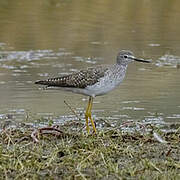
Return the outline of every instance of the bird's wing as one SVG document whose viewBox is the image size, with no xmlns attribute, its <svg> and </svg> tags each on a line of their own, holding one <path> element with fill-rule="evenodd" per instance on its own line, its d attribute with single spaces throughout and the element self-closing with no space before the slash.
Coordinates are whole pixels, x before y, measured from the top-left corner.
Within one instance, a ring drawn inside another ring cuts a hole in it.
<svg viewBox="0 0 180 180">
<path fill-rule="evenodd" d="M 92 67 L 85 70 L 82 70 L 76 73 L 71 74 L 59 77 L 53 78 L 52 78 L 45 80 L 36 81 L 35 84 L 48 85 L 46 86 L 67 87 L 84 88 L 90 85 L 92 85 L 99 81 L 100 78 L 104 76 L 104 75 L 108 69 L 108 66 L 95 66 L 97 67 Z"/>
</svg>

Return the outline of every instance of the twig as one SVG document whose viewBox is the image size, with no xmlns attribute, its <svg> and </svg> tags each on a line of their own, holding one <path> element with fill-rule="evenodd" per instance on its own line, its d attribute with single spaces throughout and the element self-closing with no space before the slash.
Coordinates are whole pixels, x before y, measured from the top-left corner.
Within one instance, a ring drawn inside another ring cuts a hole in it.
<svg viewBox="0 0 180 180">
<path fill-rule="evenodd" d="M 37 137 L 38 135 L 38 133 L 43 134 L 51 134 L 57 136 L 61 136 L 65 133 L 64 132 L 60 130 L 55 127 L 45 127 L 43 128 L 37 129 L 32 132 L 31 135 L 32 138 L 34 142 L 38 143 L 39 141 Z"/>
<path fill-rule="evenodd" d="M 64 100 L 64 102 L 67 106 L 73 113 L 81 122 L 81 119 L 72 107 Z"/>
<path fill-rule="evenodd" d="M 172 150 L 171 147 L 166 154 L 166 156 L 169 156 Z"/>
<path fill-rule="evenodd" d="M 38 130 L 36 128 L 31 134 L 31 136 L 34 142 L 38 143 L 39 141 L 37 138 Z"/>
<path fill-rule="evenodd" d="M 60 130 L 55 127 L 43 127 L 45 128 L 40 128 L 39 131 L 41 134 L 53 134 L 58 136 L 64 134 L 64 132 Z M 51 132 L 46 132 L 48 131 L 53 131 Z M 47 131 L 45 132 L 42 131 Z M 52 132 L 55 131 L 54 133 Z"/>
</svg>

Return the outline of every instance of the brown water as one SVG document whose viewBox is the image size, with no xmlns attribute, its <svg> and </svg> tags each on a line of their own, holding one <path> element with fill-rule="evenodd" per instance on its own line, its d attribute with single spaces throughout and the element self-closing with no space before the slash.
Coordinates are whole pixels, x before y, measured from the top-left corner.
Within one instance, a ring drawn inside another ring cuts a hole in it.
<svg viewBox="0 0 180 180">
<path fill-rule="evenodd" d="M 44 79 L 73 72 L 85 67 L 103 64 L 110 64 L 114 62 L 117 54 L 120 49 L 128 49 L 134 52 L 137 57 L 153 60 L 151 64 L 133 63 L 129 65 L 125 80 L 120 87 L 104 96 L 96 98 L 93 107 L 93 117 L 97 120 L 104 119 L 117 126 L 124 122 L 131 120 L 147 123 L 154 123 L 158 125 L 172 125 L 180 122 L 180 68 L 180 9 L 180 1 L 163 0 L 157 1 L 144 0 L 134 1 L 129 0 L 107 1 L 100 0 L 96 1 L 81 0 L 77 1 L 63 0 L 41 0 L 37 1 L 9 0 L 0 0 L 0 118 L 2 123 L 9 118 L 16 122 L 45 123 L 50 119 L 58 123 L 66 121 L 75 118 L 73 114 L 64 103 L 65 99 L 76 111 L 83 119 L 83 113 L 87 104 L 87 97 L 61 91 L 46 91 L 40 90 L 38 86 L 34 85 L 34 81 L 38 79 Z"/>
</svg>

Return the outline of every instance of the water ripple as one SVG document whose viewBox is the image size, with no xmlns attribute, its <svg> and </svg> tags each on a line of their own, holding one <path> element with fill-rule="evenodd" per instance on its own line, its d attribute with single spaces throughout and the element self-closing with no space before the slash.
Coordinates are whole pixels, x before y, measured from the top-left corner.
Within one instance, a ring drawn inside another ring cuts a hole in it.
<svg viewBox="0 0 180 180">
<path fill-rule="evenodd" d="M 163 66 L 167 66 L 175 68 L 179 68 L 180 62 L 180 57 L 178 56 L 171 55 L 167 54 L 163 55 L 165 56 L 160 57 L 156 64 L 156 66 L 162 67 Z"/>
<path fill-rule="evenodd" d="M 62 51 L 58 51 L 56 52 L 52 50 L 32 50 L 28 51 L 0 51 L 0 61 L 10 61 L 15 60 L 19 62 L 22 61 L 30 61 L 34 60 L 47 59 L 51 58 L 52 59 L 56 59 L 61 56 L 71 55 L 73 53 Z"/>
</svg>

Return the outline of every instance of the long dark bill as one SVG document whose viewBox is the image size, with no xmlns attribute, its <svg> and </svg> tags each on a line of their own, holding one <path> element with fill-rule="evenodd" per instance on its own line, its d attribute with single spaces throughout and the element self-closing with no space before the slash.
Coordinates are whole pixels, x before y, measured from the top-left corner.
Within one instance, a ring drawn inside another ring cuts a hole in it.
<svg viewBox="0 0 180 180">
<path fill-rule="evenodd" d="M 150 61 L 145 61 L 147 60 L 133 58 L 134 60 L 139 62 L 150 63 Z"/>
</svg>

